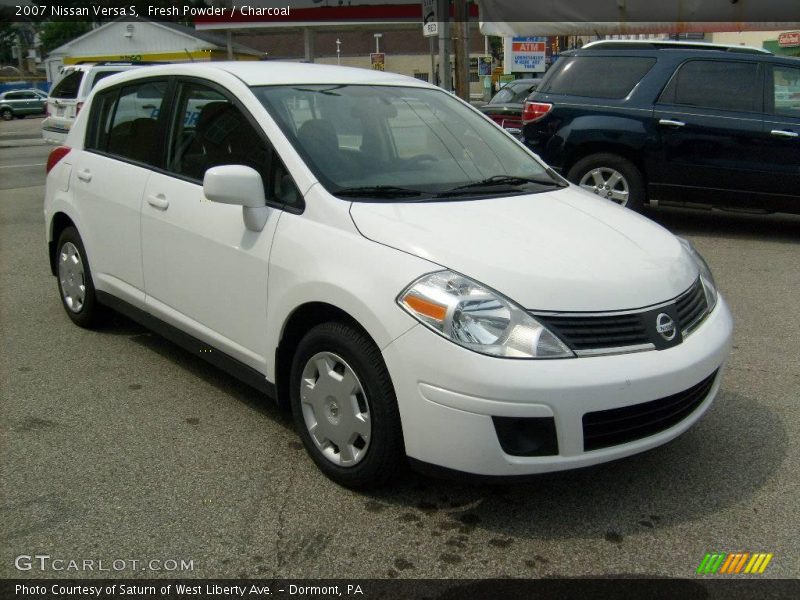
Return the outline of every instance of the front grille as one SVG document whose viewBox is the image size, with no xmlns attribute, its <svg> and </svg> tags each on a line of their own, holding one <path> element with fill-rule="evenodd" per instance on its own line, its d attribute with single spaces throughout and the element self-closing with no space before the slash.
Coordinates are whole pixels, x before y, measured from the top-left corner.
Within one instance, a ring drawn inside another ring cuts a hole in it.
<svg viewBox="0 0 800 600">
<path fill-rule="evenodd" d="M 692 287 L 677 298 L 675 303 L 681 329 L 686 334 L 696 327 L 705 315 L 708 307 L 704 289 L 699 278 Z"/>
<path fill-rule="evenodd" d="M 535 317 L 551 330 L 579 355 L 604 354 L 616 352 L 628 352 L 636 350 L 662 349 L 664 346 L 655 329 L 656 316 L 662 312 L 671 313 L 683 335 L 687 335 L 706 317 L 708 307 L 704 290 L 699 277 L 691 287 L 672 301 L 655 307 L 645 308 L 635 312 L 592 314 L 583 315 L 579 313 L 545 314 L 531 312 Z M 680 343 L 680 337 L 673 342 Z"/>
<path fill-rule="evenodd" d="M 574 350 L 586 350 L 623 347 L 649 343 L 649 338 L 644 324 L 639 314 L 628 314 L 624 315 L 590 316 L 536 316 L 540 320 Z"/>
<path fill-rule="evenodd" d="M 706 379 L 686 390 L 670 396 L 652 401 L 621 408 L 586 413 L 583 417 L 584 452 L 621 444 L 644 438 L 668 429 L 677 424 L 690 415 L 703 401 L 708 395 L 714 383 L 716 371 Z"/>
</svg>

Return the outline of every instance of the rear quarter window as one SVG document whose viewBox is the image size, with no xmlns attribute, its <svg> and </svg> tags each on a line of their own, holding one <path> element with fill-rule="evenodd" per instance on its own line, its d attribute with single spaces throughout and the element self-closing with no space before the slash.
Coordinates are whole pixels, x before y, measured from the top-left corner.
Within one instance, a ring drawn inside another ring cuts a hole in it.
<svg viewBox="0 0 800 600">
<path fill-rule="evenodd" d="M 559 59 L 554 67 L 555 71 L 543 83 L 537 91 L 545 93 L 614 99 L 625 98 L 655 64 L 656 58 L 632 56 L 617 57 L 597 56 L 578 56 Z"/>
</svg>

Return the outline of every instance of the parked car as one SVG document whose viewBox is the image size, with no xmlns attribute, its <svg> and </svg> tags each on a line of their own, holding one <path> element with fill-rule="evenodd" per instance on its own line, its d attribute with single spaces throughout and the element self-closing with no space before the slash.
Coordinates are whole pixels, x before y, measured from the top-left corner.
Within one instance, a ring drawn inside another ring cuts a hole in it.
<svg viewBox="0 0 800 600">
<path fill-rule="evenodd" d="M 0 93 L 0 118 L 6 121 L 12 120 L 14 118 L 22 119 L 29 115 L 37 115 L 45 113 L 46 97 L 40 90 L 31 89 L 24 89 L 20 90 L 12 90 Z"/>
<path fill-rule="evenodd" d="M 47 100 L 46 112 L 47 116 L 42 125 L 42 136 L 46 141 L 56 144 L 63 143 L 76 117 L 93 87 L 104 78 L 114 74 L 144 66 L 149 63 L 108 62 L 76 64 L 64 67 L 63 76 L 53 87 Z"/>
<path fill-rule="evenodd" d="M 67 316 L 79 326 L 93 326 L 105 306 L 121 311 L 291 407 L 297 430 L 311 458 L 326 475 L 343 485 L 361 488 L 386 482 L 407 459 L 420 468 L 442 468 L 483 476 L 514 476 L 593 465 L 653 448 L 687 431 L 707 410 L 718 389 L 732 333 L 732 318 L 705 262 L 690 245 L 649 220 L 571 185 L 465 102 L 426 82 L 385 72 L 309 64 L 236 62 L 161 66 L 123 73 L 96 86 L 66 139 L 48 158 L 44 209 L 50 263 Z"/>
<path fill-rule="evenodd" d="M 496 93 L 487 104 L 483 105 L 478 109 L 512 134 L 516 136 L 521 135 L 522 119 L 522 113 L 525 101 L 532 92 L 536 90 L 542 79 L 536 78 L 516 80 L 507 84 Z"/>
<path fill-rule="evenodd" d="M 659 202 L 765 211 L 800 213 L 800 59 L 775 56 L 766 51 L 747 47 L 689 43 L 604 41 L 589 44 L 581 50 L 563 53 L 526 104 L 524 142 L 554 168 L 586 189 L 634 209 Z"/>
</svg>

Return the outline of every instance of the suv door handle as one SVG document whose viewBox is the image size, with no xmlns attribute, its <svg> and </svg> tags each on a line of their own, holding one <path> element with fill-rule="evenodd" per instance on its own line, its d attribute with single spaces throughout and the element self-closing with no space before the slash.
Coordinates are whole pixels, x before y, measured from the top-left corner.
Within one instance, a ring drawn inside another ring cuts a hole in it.
<svg viewBox="0 0 800 600">
<path fill-rule="evenodd" d="M 658 122 L 659 125 L 673 127 L 685 127 L 685 122 L 669 119 L 660 119 Z"/>
<path fill-rule="evenodd" d="M 157 195 L 147 195 L 147 202 L 152 206 L 161 210 L 166 210 L 169 206 L 169 202 L 162 193 Z"/>
<path fill-rule="evenodd" d="M 800 137 L 800 134 L 796 132 L 787 130 L 771 130 L 771 135 L 779 137 L 788 138 L 795 138 Z"/>
<path fill-rule="evenodd" d="M 92 178 L 91 172 L 87 169 L 77 171 L 77 178 L 82 181 L 86 182 L 90 182 Z"/>
</svg>

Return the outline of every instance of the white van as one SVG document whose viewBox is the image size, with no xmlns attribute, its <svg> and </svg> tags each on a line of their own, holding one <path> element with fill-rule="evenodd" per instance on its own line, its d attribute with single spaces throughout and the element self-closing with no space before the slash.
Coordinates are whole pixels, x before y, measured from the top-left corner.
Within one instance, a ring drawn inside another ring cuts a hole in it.
<svg viewBox="0 0 800 600">
<path fill-rule="evenodd" d="M 111 75 L 143 66 L 145 64 L 121 62 L 105 62 L 101 63 L 88 63 L 62 67 L 62 78 L 53 86 L 47 99 L 46 116 L 42 125 L 42 136 L 45 141 L 56 144 L 63 143 L 77 115 L 80 111 L 89 93 L 98 82 Z"/>
<path fill-rule="evenodd" d="M 291 407 L 299 436 L 320 470 L 342 485 L 362 488 L 387 482 L 403 463 L 482 476 L 517 476 L 586 466 L 627 456 L 661 445 L 686 431 L 707 411 L 717 392 L 732 336 L 732 317 L 705 262 L 690 244 L 638 214 L 568 183 L 490 119 L 447 92 L 418 80 L 385 72 L 309 64 L 239 62 L 159 66 L 119 75 L 95 88 L 63 146 L 52 150 L 47 166 L 45 217 L 51 267 L 66 314 L 79 326 L 90 327 L 107 307 L 123 312 Z"/>
</svg>

